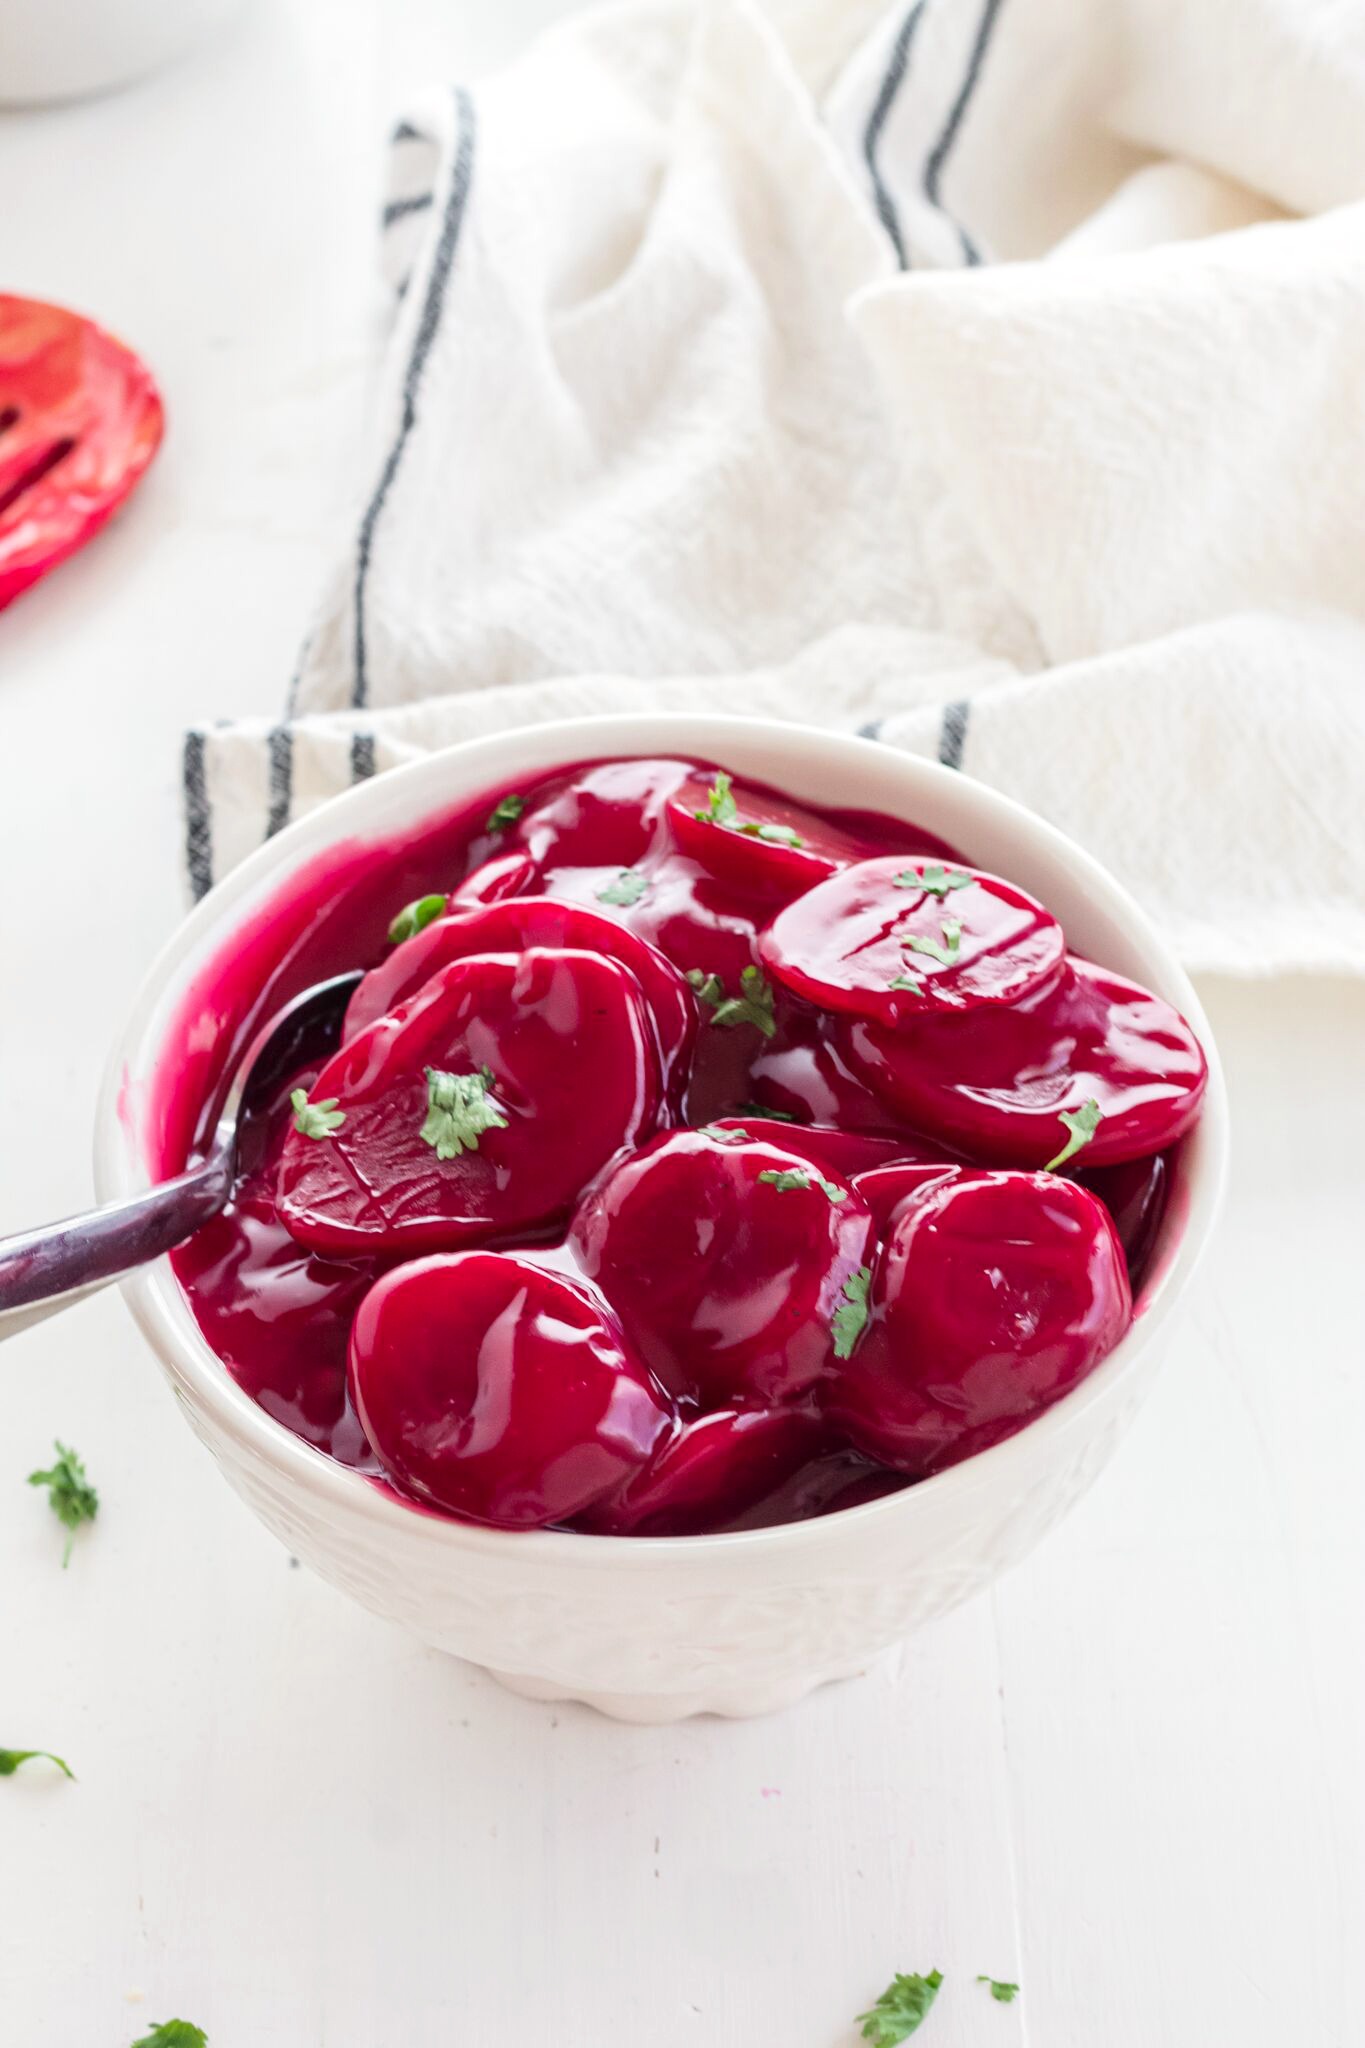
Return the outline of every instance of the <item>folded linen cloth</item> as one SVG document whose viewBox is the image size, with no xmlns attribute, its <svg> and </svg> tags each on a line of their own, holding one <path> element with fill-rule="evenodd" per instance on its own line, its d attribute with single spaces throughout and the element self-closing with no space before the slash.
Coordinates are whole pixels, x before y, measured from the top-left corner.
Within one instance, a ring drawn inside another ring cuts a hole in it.
<svg viewBox="0 0 1365 2048">
<path fill-rule="evenodd" d="M 431 94 L 395 130 L 383 256 L 400 294 L 369 466 L 282 718 L 193 730 L 186 739 L 187 857 L 196 895 L 272 831 L 353 780 L 471 734 L 620 707 L 743 709 L 861 731 L 976 775 L 1035 807 L 1088 845 L 1136 891 L 1194 965 L 1239 972 L 1365 968 L 1365 427 L 1356 360 L 1365 302 L 1365 23 L 1331 0 L 1115 0 L 904 0 L 889 12 L 836 0 L 629 1 L 571 19 L 486 86 Z"/>
</svg>

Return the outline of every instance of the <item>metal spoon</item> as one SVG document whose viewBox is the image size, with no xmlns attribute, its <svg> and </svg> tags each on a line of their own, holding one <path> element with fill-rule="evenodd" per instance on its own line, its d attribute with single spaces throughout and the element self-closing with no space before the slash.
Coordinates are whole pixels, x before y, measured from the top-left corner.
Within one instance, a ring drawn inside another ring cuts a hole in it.
<svg viewBox="0 0 1365 2048">
<path fill-rule="evenodd" d="M 362 976 L 355 971 L 309 987 L 273 1014 L 256 1035 L 236 1068 L 205 1156 L 180 1174 L 138 1196 L 14 1236 L 0 1239 L 0 1340 L 61 1309 L 185 1240 L 226 1206 L 236 1180 L 239 1128 L 243 1109 L 274 1088 L 308 1052 L 331 1048 L 338 1040 L 345 1007 Z"/>
</svg>

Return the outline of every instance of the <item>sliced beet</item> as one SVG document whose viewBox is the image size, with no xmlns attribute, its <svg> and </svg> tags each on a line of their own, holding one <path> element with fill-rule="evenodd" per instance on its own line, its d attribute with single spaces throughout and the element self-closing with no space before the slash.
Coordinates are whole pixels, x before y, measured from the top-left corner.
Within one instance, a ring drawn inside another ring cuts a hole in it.
<svg viewBox="0 0 1365 2048">
<path fill-rule="evenodd" d="M 926 1157 L 918 1161 L 902 1160 L 872 1167 L 855 1175 L 854 1186 L 870 1209 L 878 1232 L 885 1232 L 892 1215 L 904 1202 L 924 1199 L 939 1188 L 975 1171 L 956 1162 Z"/>
<path fill-rule="evenodd" d="M 474 1251 L 405 1264 L 375 1283 L 360 1305 L 351 1335 L 349 1368 L 352 1397 L 366 1435 L 389 1477 L 419 1499 L 466 1518 L 505 1527 L 528 1527 L 566 1520 L 618 1490 L 673 1427 L 670 1407 L 601 1303 L 567 1278 L 505 1254 Z"/>
<path fill-rule="evenodd" d="M 529 893 L 536 888 L 538 879 L 536 863 L 524 849 L 514 848 L 506 852 L 494 855 L 472 870 L 450 894 L 449 903 L 451 909 L 495 902 Z"/>
<path fill-rule="evenodd" d="M 1125 1253 L 1132 1288 L 1135 1295 L 1147 1268 L 1165 1210 L 1170 1186 L 1171 1167 L 1168 1155 L 1162 1154 L 1077 1173 L 1076 1178 L 1102 1201 L 1111 1217 Z"/>
<path fill-rule="evenodd" d="M 279 1208 L 287 1229 L 310 1248 L 355 1256 L 451 1248 L 545 1225 L 564 1215 L 611 1154 L 652 1129 L 659 1103 L 658 1060 L 647 1008 L 637 980 L 619 963 L 579 951 L 533 948 L 519 955 L 478 955 L 457 960 L 427 980 L 411 1000 L 346 1042 L 323 1069 L 311 1092 L 311 1105 L 335 1105 L 298 1118 L 318 1125 L 320 1136 L 290 1128 L 278 1173 Z"/>
<path fill-rule="evenodd" d="M 829 1126 L 789 1123 L 746 1114 L 717 1119 L 709 1128 L 715 1133 L 742 1133 L 757 1142 L 776 1146 L 818 1166 L 824 1172 L 841 1175 L 852 1183 L 855 1175 L 864 1179 L 873 1169 L 889 1167 L 891 1162 L 918 1159 L 918 1148 L 900 1138 L 866 1133 Z M 939 1158 L 936 1149 L 930 1156 Z"/>
<path fill-rule="evenodd" d="M 1189 1027 L 1169 1004 L 1130 981 L 1072 955 L 1062 980 L 1011 1008 L 985 1007 L 954 1016 L 926 1017 L 896 1032 L 863 1021 L 846 1025 L 839 1038 L 850 1067 L 884 1100 L 891 1112 L 984 1161 L 1038 1169 L 1057 1157 L 1069 1141 L 1062 1115 L 1076 1116 L 1093 1099 L 1101 1117 L 1076 1159 L 1084 1169 L 1161 1151 L 1192 1126 L 1199 1112 L 1207 1077 L 1207 1060 Z"/>
<path fill-rule="evenodd" d="M 734 781 L 725 771 L 697 771 L 670 796 L 667 811 L 669 826 L 678 848 L 722 883 L 746 894 L 791 899 L 862 855 L 862 845 L 832 821 L 778 794 Z"/>
<path fill-rule="evenodd" d="M 1060 1176 L 1005 1171 L 963 1176 L 924 1198 L 907 1200 L 894 1212 L 871 1292 L 871 1322 L 825 1393 L 828 1418 L 858 1449 L 912 1476 L 923 1476 L 1009 1436 L 1083 1379 L 1120 1339 L 1132 1315 L 1124 1255 L 1107 1213 L 1095 1196 Z"/>
<path fill-rule="evenodd" d="M 666 1084 L 681 1085 L 696 1029 L 696 1002 L 692 992 L 676 969 L 647 943 L 605 917 L 576 904 L 537 896 L 512 898 L 440 917 L 394 948 L 388 958 L 364 977 L 348 1008 L 344 1032 L 348 1039 L 388 1014 L 449 963 L 473 954 L 516 953 L 531 947 L 570 949 L 619 961 L 634 976 L 650 1009 Z"/>
<path fill-rule="evenodd" d="M 773 976 L 798 995 L 819 1006 L 893 1026 L 919 1014 L 1015 1003 L 1058 976 L 1065 955 L 1060 924 L 1032 896 L 1003 879 L 958 865 L 894 856 L 858 862 L 789 904 L 759 937 L 759 956 Z"/>
<path fill-rule="evenodd" d="M 789 1402 L 805 1396 L 832 1366 L 831 1323 L 846 1281 L 866 1260 L 872 1231 L 866 1205 L 835 1175 L 822 1175 L 793 1150 L 694 1131 L 673 1134 L 616 1167 L 590 1192 L 572 1221 L 569 1240 L 575 1255 L 626 1323 L 645 1360 L 674 1394 L 708 1408 Z"/>
<path fill-rule="evenodd" d="M 744 1513 L 785 1481 L 819 1451 L 826 1434 L 823 1422 L 809 1409 L 720 1410 L 682 1422 L 649 1463 L 620 1493 L 578 1517 L 577 1526 L 593 1533 L 619 1535 L 684 1535 L 715 1529 Z"/>
<path fill-rule="evenodd" d="M 516 827 L 518 839 L 549 879 L 572 870 L 620 869 L 634 867 L 660 835 L 666 799 L 692 771 L 686 762 L 642 757 L 598 764 L 578 771 L 567 782 L 557 781 L 543 799 L 533 798 Z M 553 893 L 573 894 L 572 890 L 556 888 Z"/>
<path fill-rule="evenodd" d="M 905 1121 L 890 1104 L 851 1069 L 838 1042 L 827 1034 L 827 1020 L 774 984 L 777 1029 L 773 1039 L 757 1047 L 744 1078 L 743 1095 L 791 1115 L 800 1122 L 839 1126 L 847 1131 L 892 1134 Z"/>
</svg>

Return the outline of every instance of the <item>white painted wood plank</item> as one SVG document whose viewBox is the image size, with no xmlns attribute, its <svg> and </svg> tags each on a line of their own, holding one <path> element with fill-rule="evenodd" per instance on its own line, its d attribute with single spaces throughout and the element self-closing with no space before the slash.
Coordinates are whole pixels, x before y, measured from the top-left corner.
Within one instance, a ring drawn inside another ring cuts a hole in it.
<svg viewBox="0 0 1365 2048">
<path fill-rule="evenodd" d="M 895 1665 L 770 1722 L 644 1730 L 529 1706 L 361 1615 L 289 1563 L 221 1484 L 185 1430 L 118 1301 L 103 1298 L 6 1346 L 0 1457 L 0 1742 L 43 1742 L 72 1757 L 76 1787 L 26 1773 L 0 1786 L 0 2043 L 117 2048 L 171 2010 L 202 2021 L 215 2048 L 348 2048 L 547 2037 L 561 2048 L 853 2048 L 852 2017 L 899 1968 L 943 1967 L 950 1979 L 922 2039 L 941 2048 L 1265 2048 L 1354 2038 L 1346 1945 L 1360 1924 L 1361 1662 L 1361 997 L 1321 986 L 1214 992 L 1237 1097 L 1239 1154 L 1232 1215 L 1198 1310 L 1117 1467 L 1036 1558 L 998 1591 L 921 1636 Z M 538 0 L 492 9 L 439 0 L 273 0 L 183 70 L 96 107 L 0 121 L 0 178 L 25 200 L 0 218 L 0 279 L 89 307 L 145 348 L 166 382 L 173 432 L 140 499 L 102 544 L 0 620 L 0 1229 L 85 1200 L 89 1126 L 105 1034 L 179 910 L 177 736 L 188 719 L 276 705 L 311 593 L 331 559 L 379 317 L 369 236 L 383 129 L 406 84 L 491 62 L 556 5 Z M 104 1493 L 101 1519 L 63 1575 L 59 1530 L 21 1480 L 57 1432 L 78 1443 Z M 1019 2004 L 998 2007 L 971 1980 L 980 1969 L 1022 1981 Z"/>
</svg>

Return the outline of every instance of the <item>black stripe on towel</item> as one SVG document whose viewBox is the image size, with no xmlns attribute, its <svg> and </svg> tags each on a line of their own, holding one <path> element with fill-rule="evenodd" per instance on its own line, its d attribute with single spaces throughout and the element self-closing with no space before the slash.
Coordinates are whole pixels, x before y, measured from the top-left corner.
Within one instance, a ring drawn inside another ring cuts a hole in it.
<svg viewBox="0 0 1365 2048">
<path fill-rule="evenodd" d="M 355 783 L 372 777 L 376 771 L 374 734 L 370 732 L 358 730 L 352 734 L 350 754 L 351 780 Z"/>
<path fill-rule="evenodd" d="M 382 211 L 382 225 L 386 229 L 403 219 L 431 208 L 434 202 L 434 193 L 427 193 L 422 195 L 393 200 L 386 203 Z"/>
<path fill-rule="evenodd" d="M 878 718 L 857 728 L 858 736 L 874 741 L 880 738 L 885 719 Z"/>
<path fill-rule="evenodd" d="M 963 82 L 949 112 L 943 131 L 925 163 L 923 175 L 923 188 L 932 205 L 947 214 L 940 192 L 943 169 L 956 140 L 977 85 L 1003 0 L 985 0 Z M 962 223 L 952 219 L 968 265 L 980 264 L 982 255 Z"/>
<path fill-rule="evenodd" d="M 405 120 L 397 123 L 391 133 L 391 142 L 395 144 L 404 141 L 430 141 L 432 138 Z"/>
<path fill-rule="evenodd" d="M 894 200 L 881 175 L 877 155 L 882 133 L 904 79 L 912 43 L 927 0 L 914 0 L 895 38 L 887 68 L 869 116 L 863 138 L 863 152 L 870 178 L 877 212 L 892 241 L 900 268 L 907 269 L 909 265 Z"/>
<path fill-rule="evenodd" d="M 456 254 L 471 180 L 475 135 L 475 109 L 469 94 L 463 88 L 456 90 L 457 140 L 450 184 L 427 285 L 426 294 L 405 376 L 399 429 L 361 523 L 358 539 L 354 594 L 354 657 L 353 706 L 361 709 L 367 701 L 369 685 L 366 642 L 366 583 L 376 527 L 416 421 L 417 399 L 423 371 L 439 327 L 447 287 Z"/>
<path fill-rule="evenodd" d="M 212 886 L 212 847 L 210 814 L 206 787 L 204 731 L 195 729 L 185 733 L 183 753 L 183 791 L 186 825 L 186 868 L 192 896 L 197 903 Z"/>
<path fill-rule="evenodd" d="M 289 725 L 280 725 L 271 730 L 267 739 L 269 808 L 265 836 L 272 837 L 288 823 L 292 801 L 293 767 L 293 732 Z"/>
<path fill-rule="evenodd" d="M 938 750 L 938 759 L 942 765 L 954 769 L 961 769 L 970 712 L 970 701 L 965 699 L 948 702 L 943 709 Z"/>
</svg>

